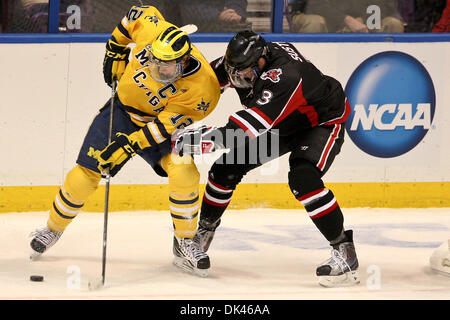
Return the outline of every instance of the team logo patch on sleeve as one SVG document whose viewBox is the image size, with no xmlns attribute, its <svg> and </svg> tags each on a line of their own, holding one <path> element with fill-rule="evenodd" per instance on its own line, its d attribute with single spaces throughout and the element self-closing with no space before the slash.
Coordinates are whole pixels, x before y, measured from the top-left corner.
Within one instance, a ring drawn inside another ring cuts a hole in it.
<svg viewBox="0 0 450 320">
<path fill-rule="evenodd" d="M 208 102 L 204 101 L 203 97 L 201 103 L 199 103 L 195 109 L 195 110 L 199 111 L 203 111 L 204 113 L 204 115 L 207 111 L 210 105 L 210 102 Z"/>
<path fill-rule="evenodd" d="M 264 80 L 268 79 L 275 83 L 279 82 L 280 80 L 280 75 L 282 74 L 282 70 L 279 68 L 275 69 L 272 69 L 265 72 L 261 75 L 261 79 Z"/>
<path fill-rule="evenodd" d="M 147 16 L 143 19 L 146 19 L 150 21 L 151 22 L 153 22 L 157 27 L 159 20 L 159 18 L 155 15 L 151 16 Z"/>
</svg>

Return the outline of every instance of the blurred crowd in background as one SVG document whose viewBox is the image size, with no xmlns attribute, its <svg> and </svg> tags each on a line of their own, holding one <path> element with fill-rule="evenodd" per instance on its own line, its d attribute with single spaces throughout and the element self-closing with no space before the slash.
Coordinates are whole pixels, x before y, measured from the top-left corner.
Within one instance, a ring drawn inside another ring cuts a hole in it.
<svg viewBox="0 0 450 320">
<path fill-rule="evenodd" d="M 283 32 L 296 33 L 371 33 L 375 32 L 394 33 L 413 33 L 450 32 L 450 0 L 275 0 L 283 3 Z M 198 26 L 198 32 L 211 33 L 232 33 L 247 29 L 262 33 L 272 32 L 271 26 L 273 5 L 273 0 L 192 0 L 186 1 L 158 0 L 152 1 L 140 0 L 60 0 L 59 12 L 59 32 L 110 33 L 132 6 L 152 5 L 158 8 L 167 20 L 179 26 L 192 23 Z M 0 0 L 0 33 L 48 33 L 49 0 Z"/>
</svg>

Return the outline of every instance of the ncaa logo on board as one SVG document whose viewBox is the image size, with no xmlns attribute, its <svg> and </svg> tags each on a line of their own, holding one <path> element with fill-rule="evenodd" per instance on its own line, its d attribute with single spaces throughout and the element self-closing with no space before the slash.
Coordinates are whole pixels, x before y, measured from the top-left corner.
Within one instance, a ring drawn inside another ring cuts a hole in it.
<svg viewBox="0 0 450 320">
<path fill-rule="evenodd" d="M 431 126 L 435 112 L 435 90 L 431 77 L 425 68 L 417 59 L 403 52 L 387 51 L 373 55 L 360 64 L 351 75 L 346 86 L 345 91 L 352 110 L 346 125 L 346 131 L 353 142 L 363 151 L 373 156 L 384 158 L 390 158 L 399 156 L 411 150 L 424 138 Z"/>
</svg>

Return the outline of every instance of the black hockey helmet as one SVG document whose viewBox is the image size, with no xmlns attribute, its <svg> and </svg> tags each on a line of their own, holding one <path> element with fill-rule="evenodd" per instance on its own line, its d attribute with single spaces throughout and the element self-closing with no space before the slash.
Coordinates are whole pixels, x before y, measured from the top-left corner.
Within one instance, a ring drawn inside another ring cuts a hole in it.
<svg viewBox="0 0 450 320">
<path fill-rule="evenodd" d="M 235 87 L 251 87 L 256 79 L 259 75 L 260 70 L 258 70 L 258 61 L 260 57 L 265 57 L 267 60 L 268 50 L 267 42 L 259 35 L 252 31 L 246 30 L 237 33 L 230 41 L 227 47 L 225 58 L 225 69 L 230 77 L 231 81 Z M 252 68 L 252 72 L 246 72 L 246 75 L 239 72 L 243 70 Z"/>
</svg>

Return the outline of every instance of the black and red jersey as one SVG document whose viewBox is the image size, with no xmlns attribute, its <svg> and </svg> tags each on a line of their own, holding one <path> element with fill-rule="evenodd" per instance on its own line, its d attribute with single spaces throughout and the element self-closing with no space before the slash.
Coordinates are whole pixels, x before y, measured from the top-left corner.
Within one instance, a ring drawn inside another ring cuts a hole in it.
<svg viewBox="0 0 450 320">
<path fill-rule="evenodd" d="M 348 117 L 350 113 L 350 107 L 346 99 L 344 91 L 340 83 L 335 79 L 320 72 L 311 62 L 304 58 L 292 44 L 284 42 L 268 42 L 269 52 L 269 58 L 259 77 L 255 82 L 253 88 L 247 89 L 235 88 L 245 109 L 231 115 L 226 126 L 218 129 L 222 130 L 242 128 L 252 139 L 270 130 L 277 129 L 277 133 L 281 136 L 287 136 L 294 135 L 316 126 L 343 123 Z M 215 71 L 222 88 L 230 86 L 228 76 L 225 70 L 222 57 L 212 62 L 212 66 Z"/>
</svg>

